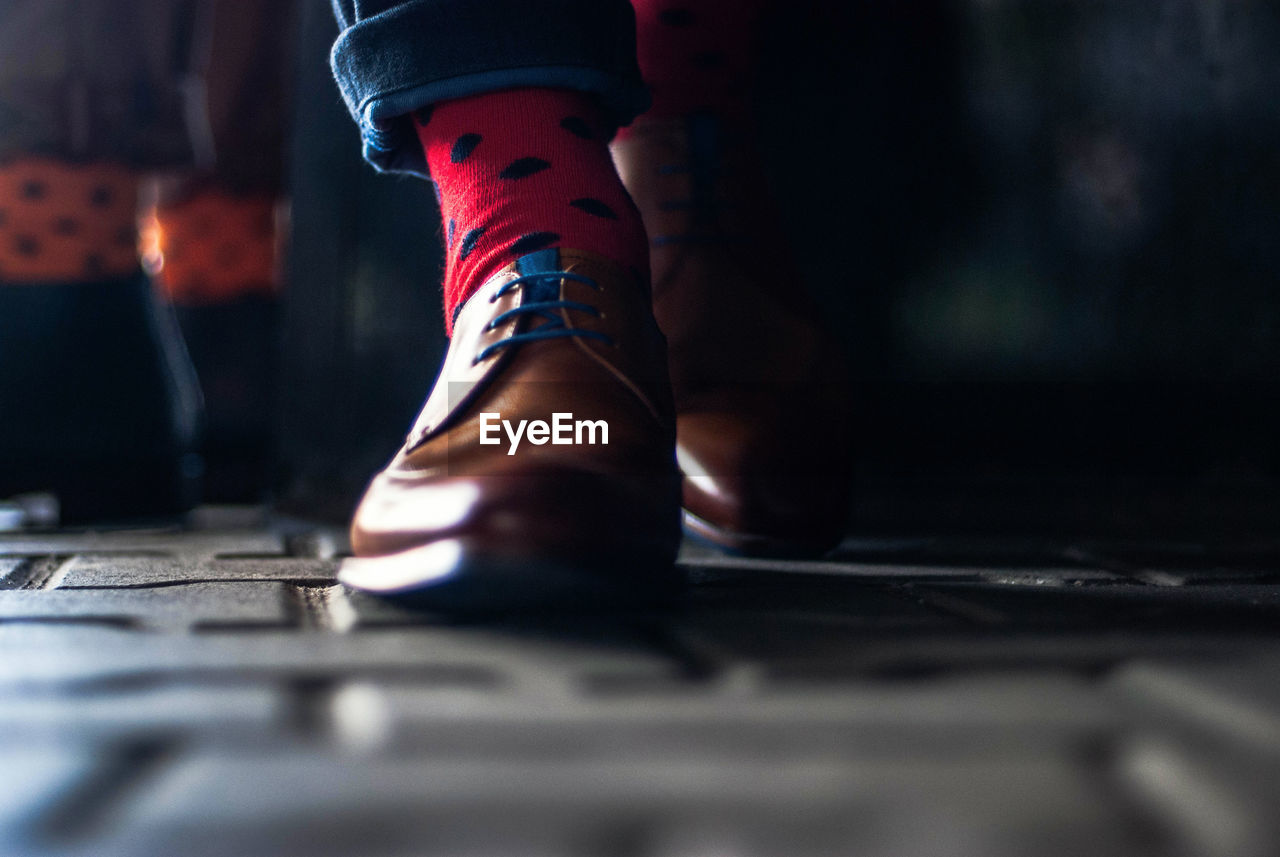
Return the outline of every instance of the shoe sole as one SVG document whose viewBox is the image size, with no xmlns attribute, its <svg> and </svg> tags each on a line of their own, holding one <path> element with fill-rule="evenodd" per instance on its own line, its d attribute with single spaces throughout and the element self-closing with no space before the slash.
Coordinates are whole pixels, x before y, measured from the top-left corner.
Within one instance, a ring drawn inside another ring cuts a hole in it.
<svg viewBox="0 0 1280 857">
<path fill-rule="evenodd" d="M 483 615 L 535 612 L 576 612 L 659 606 L 672 602 L 687 584 L 670 551 L 613 553 L 592 558 L 520 557 L 497 555 L 451 538 L 392 554 L 375 557 L 353 557 L 343 561 L 336 579 L 347 587 L 418 608 L 457 614 Z"/>
</svg>

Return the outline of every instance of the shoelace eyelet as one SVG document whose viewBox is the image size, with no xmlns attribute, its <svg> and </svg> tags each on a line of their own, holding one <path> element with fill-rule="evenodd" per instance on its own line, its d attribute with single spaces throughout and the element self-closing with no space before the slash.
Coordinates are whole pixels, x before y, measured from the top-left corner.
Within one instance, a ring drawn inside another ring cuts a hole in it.
<svg viewBox="0 0 1280 857">
<path fill-rule="evenodd" d="M 482 332 L 490 332 L 509 319 L 525 316 L 540 316 L 545 322 L 537 327 L 509 335 L 484 347 L 472 360 L 473 367 L 502 349 L 510 346 L 556 338 L 593 338 L 615 346 L 613 338 L 599 331 L 567 326 L 562 314 L 568 311 L 584 312 L 598 319 L 604 316 L 595 306 L 577 301 L 559 299 L 555 300 L 538 300 L 506 310 L 485 324 Z M 603 291 L 603 287 L 595 281 L 582 275 L 566 271 L 551 271 L 520 276 L 500 286 L 488 300 L 493 303 L 506 293 L 526 284 L 549 280 L 562 283 L 568 281 L 579 282 L 596 291 Z"/>
</svg>

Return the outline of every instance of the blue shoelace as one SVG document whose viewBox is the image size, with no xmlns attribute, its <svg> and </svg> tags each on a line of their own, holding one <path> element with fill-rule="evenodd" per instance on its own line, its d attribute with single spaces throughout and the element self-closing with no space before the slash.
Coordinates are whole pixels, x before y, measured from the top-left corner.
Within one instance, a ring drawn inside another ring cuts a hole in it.
<svg viewBox="0 0 1280 857">
<path fill-rule="evenodd" d="M 592 305 L 574 301 L 558 300 L 539 300 L 538 292 L 558 288 L 559 283 L 566 280 L 582 283 L 597 291 L 601 287 L 593 280 L 584 276 L 561 271 L 554 271 L 523 275 L 501 286 L 490 298 L 491 303 L 518 287 L 527 286 L 526 291 L 536 299 L 497 315 L 484 328 L 490 332 L 511 319 L 527 316 L 543 318 L 545 322 L 534 328 L 502 339 L 487 346 L 473 360 L 478 364 L 500 349 L 529 342 L 566 337 L 594 338 L 613 345 L 612 337 L 597 331 L 566 327 L 563 318 L 555 311 L 568 310 L 584 312 L 594 317 L 600 317 L 600 312 Z"/>
</svg>

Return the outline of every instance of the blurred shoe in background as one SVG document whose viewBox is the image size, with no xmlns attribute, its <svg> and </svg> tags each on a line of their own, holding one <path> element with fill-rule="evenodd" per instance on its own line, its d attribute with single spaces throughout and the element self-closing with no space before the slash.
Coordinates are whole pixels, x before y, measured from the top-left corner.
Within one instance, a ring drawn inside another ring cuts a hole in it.
<svg viewBox="0 0 1280 857">
<path fill-rule="evenodd" d="M 654 313 L 669 343 L 669 361 L 677 414 L 677 456 L 684 476 L 683 501 L 685 531 L 726 551 L 747 554 L 821 554 L 837 544 L 847 523 L 852 483 L 849 383 L 839 346 L 823 329 L 786 239 L 780 214 L 766 187 L 764 161 L 756 146 L 752 99 L 767 0 L 704 0 L 675 7 L 660 0 L 635 0 L 639 64 L 654 97 L 649 111 L 619 133 L 612 150 L 622 177 L 642 215 L 650 239 Z"/>
</svg>

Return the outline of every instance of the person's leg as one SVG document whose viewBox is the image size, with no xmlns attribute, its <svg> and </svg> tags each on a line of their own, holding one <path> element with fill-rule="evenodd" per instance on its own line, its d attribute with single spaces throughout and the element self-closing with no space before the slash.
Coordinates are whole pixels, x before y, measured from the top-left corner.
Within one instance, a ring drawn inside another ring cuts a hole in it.
<svg viewBox="0 0 1280 857">
<path fill-rule="evenodd" d="M 758 50 L 759 25 L 770 0 L 633 0 L 637 21 L 638 59 L 642 75 L 652 94 L 652 107 L 645 113 L 646 118 L 681 117 L 696 114 L 710 114 L 739 119 L 748 114 Z"/>
<path fill-rule="evenodd" d="M 663 341 L 651 314 L 644 229 L 611 161 L 607 144 L 617 125 L 632 118 L 647 103 L 635 64 L 632 8 L 619 0 L 418 0 L 398 3 L 334 3 L 343 31 L 332 53 L 335 75 L 362 133 L 366 157 L 378 168 L 430 175 L 439 194 L 446 251 L 446 320 L 452 338 L 440 377 L 404 447 L 370 485 L 351 525 L 355 559 L 345 563 L 340 579 L 352 586 L 382 593 L 413 593 L 436 606 L 458 608 L 639 597 L 667 590 L 677 580 L 672 565 L 678 541 L 678 482 L 674 460 L 674 425 Z"/>
<path fill-rule="evenodd" d="M 202 0 L 198 7 L 202 26 L 198 56 L 194 58 L 185 96 L 187 115 L 199 133 L 193 135 L 194 159 L 181 169 L 167 171 L 156 183 L 156 202 L 152 252 L 161 289 L 178 306 L 216 305 L 248 295 L 273 295 L 278 287 L 276 210 L 283 192 L 288 103 L 285 85 L 291 70 L 293 5 L 289 0 Z"/>
<path fill-rule="evenodd" d="M 193 28 L 198 21 L 199 0 L 136 0 L 127 4 L 102 0 L 6 0 L 0 7 L 0 161 L 35 155 L 77 162 L 105 161 L 137 168 L 190 163 L 193 143 L 187 127 L 180 76 L 190 71 Z"/>
<path fill-rule="evenodd" d="M 727 550 L 752 553 L 818 553 L 832 546 L 843 533 L 849 506 L 851 459 L 847 445 L 848 387 L 836 346 L 818 325 L 788 253 L 781 222 L 769 195 L 754 140 L 751 99 L 766 0 L 636 0 L 640 65 L 654 95 L 654 107 L 621 134 L 613 147 L 623 178 L 641 210 L 651 241 L 655 314 L 667 337 L 678 424 L 678 456 L 684 476 L 683 499 L 685 528 Z"/>
<path fill-rule="evenodd" d="M 138 269 L 136 232 L 137 176 L 147 166 L 186 163 L 191 156 L 175 70 L 184 66 L 178 51 L 185 3 L 152 0 L 123 8 L 117 3 L 56 0 L 10 0 L 0 6 L 0 275 L 5 282 L 97 280 L 128 276 Z"/>
<path fill-rule="evenodd" d="M 281 259 L 280 202 L 273 191 L 233 191 L 210 176 L 182 179 L 179 192 L 164 196 L 143 222 L 144 257 L 162 300 L 174 310 L 203 394 L 205 419 L 201 450 L 205 465 L 203 496 L 206 502 L 261 502 L 271 485 L 279 338 L 278 322 L 281 287 Z"/>
<path fill-rule="evenodd" d="M 365 156 L 377 169 L 427 175 L 426 158 L 414 132 L 412 114 L 426 105 L 517 87 L 557 88 L 594 95 L 611 125 L 624 124 L 648 107 L 648 96 L 636 66 L 634 14 L 626 0 L 332 0 L 341 30 L 331 53 L 331 64 L 342 96 L 361 131 Z"/>
<path fill-rule="evenodd" d="M 362 131 L 366 157 L 379 169 L 430 175 L 441 203 L 446 245 L 445 324 L 450 330 L 454 313 L 481 282 L 525 251 L 559 245 L 597 252 L 627 268 L 647 269 L 647 253 L 639 218 L 612 165 L 607 145 L 617 127 L 648 105 L 634 55 L 634 17 L 623 0 L 412 0 L 408 2 L 335 0 L 335 10 L 343 30 L 333 48 L 332 63 L 339 86 Z"/>
<path fill-rule="evenodd" d="M 257 502 L 266 494 L 271 473 L 282 269 L 285 151 L 291 104 L 287 84 L 293 72 L 294 4 L 288 0 L 212 0 L 206 4 L 206 35 L 193 84 L 187 88 L 189 114 L 204 132 L 199 168 L 166 175 L 158 182 L 146 245 L 149 263 L 163 296 L 173 305 L 204 393 L 206 420 L 203 449 L 206 462 L 205 497 L 211 502 Z"/>
<path fill-rule="evenodd" d="M 418 114 L 416 122 L 440 203 L 446 254 L 444 291 L 446 327 L 451 330 L 453 317 L 478 286 L 524 254 L 553 247 L 568 247 L 595 253 L 636 274 L 636 279 L 648 280 L 648 247 L 640 216 L 618 176 L 607 147 L 611 127 L 590 95 L 564 90 L 522 88 L 446 101 Z"/>
<path fill-rule="evenodd" d="M 191 456 L 199 399 L 170 316 L 156 306 L 150 282 L 140 269 L 137 247 L 137 179 L 144 169 L 190 162 L 193 150 L 186 130 L 180 74 L 187 66 L 194 4 L 185 0 L 143 0 L 125 5 L 111 0 L 12 0 L 0 5 L 0 410 L 15 416 L 0 424 L 0 493 L 48 489 L 59 495 L 67 519 L 177 511 L 193 501 L 197 475 Z"/>
</svg>

